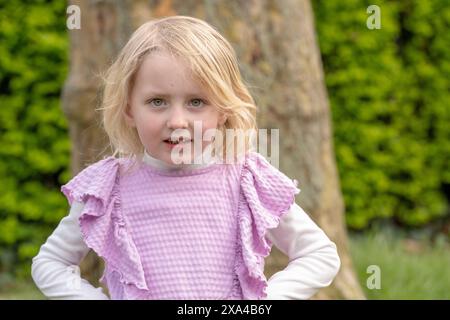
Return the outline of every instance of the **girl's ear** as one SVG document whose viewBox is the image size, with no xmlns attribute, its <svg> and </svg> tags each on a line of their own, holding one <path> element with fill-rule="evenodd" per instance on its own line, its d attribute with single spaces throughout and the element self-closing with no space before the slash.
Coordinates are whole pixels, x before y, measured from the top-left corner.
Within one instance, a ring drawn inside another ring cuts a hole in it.
<svg viewBox="0 0 450 320">
<path fill-rule="evenodd" d="M 131 107 L 128 102 L 127 105 L 124 111 L 124 115 L 126 122 L 130 127 L 134 127 L 136 126 L 134 118 L 131 109 Z"/>
</svg>

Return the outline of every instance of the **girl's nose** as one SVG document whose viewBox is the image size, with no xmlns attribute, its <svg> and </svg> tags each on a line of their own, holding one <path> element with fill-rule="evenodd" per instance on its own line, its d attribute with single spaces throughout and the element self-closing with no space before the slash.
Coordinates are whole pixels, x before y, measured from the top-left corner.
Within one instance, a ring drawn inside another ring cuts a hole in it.
<svg viewBox="0 0 450 320">
<path fill-rule="evenodd" d="M 169 118 L 167 122 L 167 127 L 170 129 L 188 128 L 189 123 L 183 109 L 175 107 L 176 108 L 173 108 L 169 116 Z"/>
</svg>

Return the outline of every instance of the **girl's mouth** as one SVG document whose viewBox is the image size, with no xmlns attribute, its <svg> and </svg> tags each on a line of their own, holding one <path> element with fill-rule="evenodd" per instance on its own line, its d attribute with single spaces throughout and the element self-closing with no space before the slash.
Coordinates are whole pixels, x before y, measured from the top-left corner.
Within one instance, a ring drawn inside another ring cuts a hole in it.
<svg viewBox="0 0 450 320">
<path fill-rule="evenodd" d="M 175 147 L 177 145 L 183 145 L 191 142 L 192 141 L 191 139 L 185 140 L 183 139 L 177 140 L 165 139 L 167 140 L 163 140 L 165 144 L 169 146 L 170 147 Z"/>
</svg>

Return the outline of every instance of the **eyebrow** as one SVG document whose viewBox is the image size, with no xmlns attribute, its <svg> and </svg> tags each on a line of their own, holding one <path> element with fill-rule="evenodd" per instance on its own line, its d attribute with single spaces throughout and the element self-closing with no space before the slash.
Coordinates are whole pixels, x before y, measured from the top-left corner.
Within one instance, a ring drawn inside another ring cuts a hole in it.
<svg viewBox="0 0 450 320">
<path fill-rule="evenodd" d="M 151 91 L 147 91 L 149 92 L 144 92 L 144 96 L 153 96 L 166 97 L 170 97 L 170 94 L 166 94 L 161 92 Z M 193 97 L 197 96 L 202 97 L 206 97 L 206 94 L 200 93 L 196 92 L 198 93 L 190 93 L 186 95 L 189 97 Z"/>
</svg>

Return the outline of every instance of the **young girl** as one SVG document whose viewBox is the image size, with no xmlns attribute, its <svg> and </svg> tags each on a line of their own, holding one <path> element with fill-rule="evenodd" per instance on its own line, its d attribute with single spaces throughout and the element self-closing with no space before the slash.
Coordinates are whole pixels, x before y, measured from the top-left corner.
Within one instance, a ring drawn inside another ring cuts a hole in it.
<svg viewBox="0 0 450 320">
<path fill-rule="evenodd" d="M 114 154 L 87 167 L 61 188 L 71 206 L 69 214 L 64 218 L 33 260 L 32 276 L 38 288 L 50 299 L 308 299 L 321 288 L 330 285 L 340 266 L 336 246 L 295 202 L 295 195 L 300 191 L 294 182 L 274 167 L 261 155 L 251 149 L 248 135 L 244 140 L 247 151 L 232 163 L 224 163 L 222 155 L 232 149 L 229 144 L 217 144 L 223 149 L 212 149 L 213 142 L 223 142 L 225 130 L 245 130 L 255 128 L 255 103 L 241 79 L 234 51 L 231 46 L 217 31 L 204 21 L 183 15 L 149 21 L 136 31 L 108 71 L 103 92 L 103 125 L 110 139 Z M 108 288 L 109 296 L 73 272 L 90 249 L 94 250 L 105 262 L 105 270 L 101 282 Z M 264 259 L 270 252 L 273 243 L 289 257 L 289 264 L 267 281 L 264 275 Z M 204 139 L 206 131 L 216 129 L 213 139 Z M 195 124 L 201 124 L 201 135 L 195 134 Z M 179 162 L 180 149 L 185 161 Z M 200 153 L 193 151 L 200 145 Z"/>
</svg>

